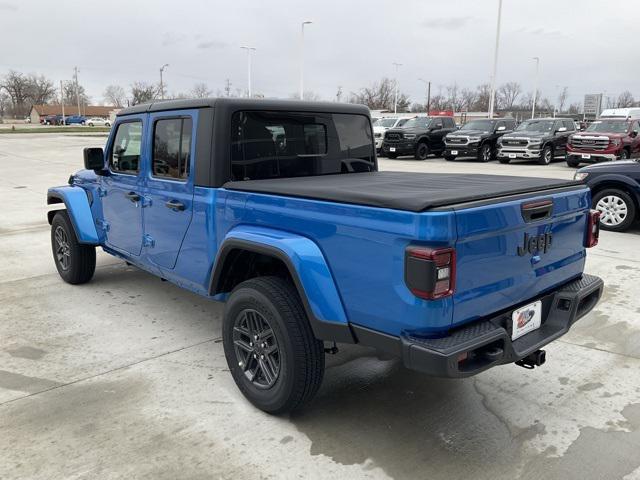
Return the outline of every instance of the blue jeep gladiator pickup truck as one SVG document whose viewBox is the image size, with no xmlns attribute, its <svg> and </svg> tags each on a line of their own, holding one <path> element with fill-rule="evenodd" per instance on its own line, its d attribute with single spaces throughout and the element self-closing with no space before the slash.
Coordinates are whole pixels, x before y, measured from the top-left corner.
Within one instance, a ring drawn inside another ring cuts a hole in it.
<svg viewBox="0 0 640 480">
<path fill-rule="evenodd" d="M 580 182 L 504 176 L 379 172 L 368 108 L 356 105 L 263 100 L 205 99 L 160 102 L 126 108 L 118 114 L 105 148 L 87 148 L 84 152 L 85 169 L 70 176 L 69 185 L 48 189 L 47 202 L 55 206 L 48 212 L 54 261 L 62 279 L 74 285 L 90 281 L 95 270 L 95 247 L 190 291 L 226 303 L 222 331 L 224 349 L 229 368 L 240 390 L 256 407 L 274 414 L 300 408 L 316 394 L 323 377 L 325 352 L 336 353 L 336 343 L 360 343 L 396 355 L 407 367 L 436 376 L 467 377 L 495 366 L 515 362 L 530 369 L 545 362 L 543 346 L 567 332 L 572 324 L 592 309 L 601 297 L 603 281 L 584 272 L 586 249 L 598 243 L 598 213 L 590 210 L 590 190 Z"/>
</svg>

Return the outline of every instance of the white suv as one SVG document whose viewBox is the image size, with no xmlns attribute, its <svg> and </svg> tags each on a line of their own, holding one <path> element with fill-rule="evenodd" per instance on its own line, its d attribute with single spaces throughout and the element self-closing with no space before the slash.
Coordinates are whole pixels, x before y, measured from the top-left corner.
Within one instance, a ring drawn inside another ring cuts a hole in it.
<svg viewBox="0 0 640 480">
<path fill-rule="evenodd" d="M 384 139 L 384 134 L 388 129 L 400 127 L 410 118 L 387 117 L 378 119 L 373 125 L 374 138 L 375 142 L 376 150 L 381 153 L 382 144 Z"/>
<path fill-rule="evenodd" d="M 89 126 L 103 126 L 110 127 L 111 125 L 110 121 L 99 117 L 93 117 L 88 119 L 87 119 L 85 123 Z"/>
</svg>

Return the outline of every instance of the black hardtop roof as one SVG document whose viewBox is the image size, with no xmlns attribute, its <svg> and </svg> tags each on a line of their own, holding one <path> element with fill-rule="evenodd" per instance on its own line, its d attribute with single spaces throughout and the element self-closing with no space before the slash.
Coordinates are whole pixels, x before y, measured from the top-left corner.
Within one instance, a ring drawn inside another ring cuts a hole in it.
<svg viewBox="0 0 640 480">
<path fill-rule="evenodd" d="M 291 111 L 333 113 L 345 113 L 371 115 L 369 110 L 365 105 L 325 102 L 315 102 L 295 100 L 250 99 L 230 98 L 205 98 L 201 99 L 192 99 L 157 101 L 137 105 L 119 110 L 117 116 L 154 112 L 200 108 L 221 108 L 233 110 L 250 110 Z"/>
</svg>

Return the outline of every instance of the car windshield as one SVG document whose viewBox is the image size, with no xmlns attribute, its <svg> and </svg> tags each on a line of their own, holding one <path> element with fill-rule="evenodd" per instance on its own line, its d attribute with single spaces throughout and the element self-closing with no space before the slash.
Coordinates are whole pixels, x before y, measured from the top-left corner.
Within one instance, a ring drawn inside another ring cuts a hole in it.
<svg viewBox="0 0 640 480">
<path fill-rule="evenodd" d="M 431 119 L 427 117 L 417 117 L 407 121 L 403 126 L 403 128 L 426 128 L 429 126 Z"/>
<path fill-rule="evenodd" d="M 516 129 L 516 131 L 546 132 L 552 131 L 555 120 L 529 120 L 520 124 Z"/>
<path fill-rule="evenodd" d="M 373 125 L 387 128 L 393 127 L 397 120 L 398 119 L 392 118 L 382 118 L 384 119 L 380 119 Z"/>
<path fill-rule="evenodd" d="M 476 121 L 471 121 L 463 125 L 460 129 L 461 131 L 466 130 L 479 130 L 487 132 L 493 131 L 494 127 L 496 123 L 495 121 L 487 120 L 474 120 Z"/>
<path fill-rule="evenodd" d="M 625 121 L 617 120 L 602 120 L 598 121 L 595 121 L 588 126 L 586 130 L 588 132 L 596 132 L 619 133 L 624 133 L 628 131 L 629 122 Z"/>
</svg>

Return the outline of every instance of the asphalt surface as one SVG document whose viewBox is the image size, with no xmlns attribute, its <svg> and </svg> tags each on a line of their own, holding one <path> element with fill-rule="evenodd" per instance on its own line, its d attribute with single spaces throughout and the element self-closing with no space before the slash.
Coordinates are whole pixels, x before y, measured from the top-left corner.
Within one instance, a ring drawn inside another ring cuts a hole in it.
<svg viewBox="0 0 640 480">
<path fill-rule="evenodd" d="M 104 144 L 101 138 L 48 134 L 0 135 L 0 342 L 0 479 L 86 479 L 137 478 L 160 479 L 362 478 L 431 479 L 640 479 L 640 266 L 638 229 L 626 234 L 602 233 L 600 246 L 588 252 L 587 271 L 605 278 L 606 290 L 603 301 L 566 336 L 549 346 L 546 365 L 531 371 L 509 364 L 465 380 L 434 379 L 402 368 L 398 361 L 357 346 L 343 347 L 338 355 L 329 357 L 325 380 L 317 399 L 303 413 L 273 418 L 248 405 L 228 374 L 220 339 L 222 307 L 99 253 L 97 273 L 91 283 L 74 287 L 61 282 L 53 265 L 45 207 L 47 186 L 64 184 L 70 173 L 80 168 L 82 147 Z M 431 158 L 426 161 L 380 159 L 381 168 L 389 170 L 490 173 L 571 178 L 574 172 L 561 162 L 552 165 L 449 162 Z"/>
</svg>

